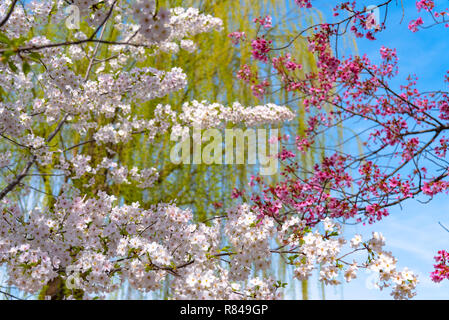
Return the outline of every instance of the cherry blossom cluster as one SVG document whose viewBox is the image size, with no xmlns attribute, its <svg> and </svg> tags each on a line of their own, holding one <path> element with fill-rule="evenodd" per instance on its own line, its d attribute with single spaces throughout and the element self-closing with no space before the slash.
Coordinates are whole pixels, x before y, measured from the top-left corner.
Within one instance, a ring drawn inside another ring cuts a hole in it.
<svg viewBox="0 0 449 320">
<path fill-rule="evenodd" d="M 304 8 L 310 8 L 312 7 L 311 0 L 295 0 L 295 2 L 299 7 Z"/>
<path fill-rule="evenodd" d="M 392 287 L 391 295 L 396 299 L 410 299 L 416 295 L 415 289 L 418 282 L 417 276 L 406 268 L 398 270 L 397 261 L 390 252 L 384 250 L 385 239 L 381 233 L 373 232 L 372 238 L 363 242 L 361 235 L 355 235 L 347 246 L 347 240 L 341 236 L 341 225 L 333 219 L 326 217 L 314 225 L 292 214 L 283 216 L 271 217 L 259 214 L 260 209 L 257 205 L 252 208 L 246 204 L 237 207 L 237 212 L 229 209 L 225 231 L 232 246 L 226 250 L 232 253 L 231 266 L 235 268 L 234 277 L 246 278 L 253 263 L 255 270 L 265 270 L 271 262 L 264 259 L 269 253 L 282 255 L 286 261 L 294 267 L 294 276 L 299 280 L 309 279 L 313 273 L 319 271 L 319 280 L 328 285 L 340 285 L 338 278 L 342 273 L 347 282 L 356 278 L 358 269 L 368 269 L 378 274 L 377 286 L 381 289 L 388 287 Z M 359 251 L 365 251 L 367 255 L 366 262 L 347 261 L 348 257 Z M 273 239 L 273 234 L 280 246 L 272 250 L 269 240 Z M 236 241 L 232 241 L 234 237 Z"/>
<path fill-rule="evenodd" d="M 239 71 L 237 75 L 237 79 L 238 78 L 249 84 L 251 84 L 251 89 L 254 96 L 260 98 L 264 96 L 266 92 L 264 91 L 271 86 L 268 80 L 265 80 L 259 81 L 259 77 L 257 72 L 252 70 L 251 67 L 245 64 L 242 67 Z"/>
<path fill-rule="evenodd" d="M 239 42 L 245 40 L 246 36 L 246 34 L 244 32 L 237 31 L 230 33 L 228 36 L 231 40 L 234 45 L 241 43 Z"/>
<path fill-rule="evenodd" d="M 448 263 L 449 253 L 445 250 L 440 250 L 439 252 L 438 250 L 438 255 L 434 257 L 436 263 L 434 266 L 435 270 L 431 273 L 431 279 L 435 282 L 440 282 L 445 279 L 449 279 L 449 268 Z"/>
<path fill-rule="evenodd" d="M 170 19 L 170 15 L 169 11 L 164 8 L 158 8 L 157 12 L 155 12 L 156 8 L 156 4 L 155 1 L 148 1 L 140 0 L 135 2 L 134 7 L 134 13 L 139 23 L 140 27 L 140 31 L 149 41 L 154 42 L 160 42 L 167 39 L 170 35 L 171 31 L 170 27 L 167 25 Z"/>
<path fill-rule="evenodd" d="M 449 22 L 447 19 L 449 12 L 447 7 L 443 7 L 440 3 L 435 4 L 435 1 L 431 0 L 416 0 L 416 7 L 418 12 L 425 11 L 430 18 L 426 21 L 430 21 L 430 25 L 432 26 L 441 24 L 445 26 L 445 27 L 449 27 Z M 425 28 L 424 24 L 425 19 L 420 16 L 418 18 L 411 20 L 409 24 L 409 29 L 413 32 L 418 32 L 421 28 Z"/>
<path fill-rule="evenodd" d="M 253 19 L 253 22 L 257 23 L 264 28 L 268 29 L 272 27 L 272 17 L 268 15 L 264 17 L 260 17 Z"/>
<path fill-rule="evenodd" d="M 243 123 L 249 126 L 258 126 L 266 124 L 274 124 L 288 121 L 293 119 L 295 115 L 287 106 L 279 106 L 271 103 L 253 107 L 245 107 L 237 102 L 228 107 L 217 103 L 210 104 L 205 101 L 200 102 L 196 101 L 183 103 L 183 113 L 179 116 L 186 124 L 205 129 L 215 127 L 220 127 L 226 123 Z"/>
<path fill-rule="evenodd" d="M 184 8 L 178 7 L 170 10 L 169 13 L 170 17 L 167 25 L 170 27 L 171 32 L 168 38 L 159 44 L 159 51 L 177 53 L 180 48 L 189 52 L 194 52 L 197 48 L 196 44 L 191 40 L 187 38 L 195 36 L 198 34 L 216 31 L 221 31 L 223 26 L 222 20 L 210 15 L 204 14 L 195 8 Z"/>
<path fill-rule="evenodd" d="M 92 167 L 91 157 L 79 154 L 67 161 L 62 156 L 57 167 L 64 171 L 74 179 L 79 179 L 87 175 L 91 178 L 100 173 L 105 168 L 110 175 L 111 182 L 118 184 L 129 184 L 134 181 L 138 187 L 144 189 L 151 187 L 158 178 L 159 176 L 157 169 L 153 168 L 146 168 L 140 169 L 136 167 L 129 169 L 125 166 L 119 165 L 111 159 L 105 158 L 96 166 Z"/>
<path fill-rule="evenodd" d="M 357 271 L 361 268 L 366 268 L 375 272 L 379 277 L 376 285 L 382 289 L 386 287 L 393 286 L 391 294 L 395 299 L 409 299 L 416 295 L 415 289 L 418 282 L 417 277 L 405 267 L 402 271 L 397 271 L 396 266 L 396 260 L 390 252 L 383 251 L 385 240 L 381 233 L 373 232 L 372 238 L 366 242 L 362 242 L 361 235 L 357 235 L 349 242 L 354 252 L 360 250 L 367 250 L 369 254 L 368 262 L 359 265 L 354 261 L 351 263 L 347 262 L 338 256 L 346 241 L 342 238 L 334 239 L 340 232 L 340 224 L 334 224 L 328 217 L 323 222 L 325 234 L 324 235 L 318 232 L 308 232 L 302 238 L 301 253 L 298 258 L 299 261 L 295 263 L 295 275 L 300 281 L 309 278 L 316 264 L 320 264 L 320 280 L 327 284 L 336 285 L 341 284 L 337 278 L 343 265 L 348 266 L 344 274 L 345 281 L 349 282 L 357 277 Z M 294 222 L 289 221 L 288 225 L 292 226 Z M 296 239 L 298 245 L 301 243 Z"/>
<path fill-rule="evenodd" d="M 232 278 L 236 280 L 242 280 L 247 278 L 253 270 L 252 266 L 254 265 L 256 271 L 268 269 L 271 263 L 270 258 L 270 240 L 273 236 L 275 232 L 275 224 L 273 219 L 264 219 L 258 222 L 257 214 L 251 211 L 250 205 L 244 204 L 239 207 L 237 207 L 228 211 L 228 219 L 224 233 L 228 236 L 230 244 L 235 251 L 231 258 L 231 266 L 230 270 Z"/>
<path fill-rule="evenodd" d="M 214 17 L 210 15 L 201 13 L 197 8 L 184 8 L 179 7 L 171 9 L 171 13 L 170 24 L 173 29 L 173 39 L 182 39 L 186 37 L 191 37 L 201 33 L 204 33 L 214 31 L 221 31 L 223 26 L 223 22 L 221 19 Z"/>
<path fill-rule="evenodd" d="M 251 53 L 254 58 L 263 62 L 267 62 L 268 60 L 268 53 L 270 52 L 271 48 L 272 41 L 271 40 L 267 40 L 262 36 L 263 37 L 258 37 L 255 39 L 251 41 L 251 45 L 252 49 Z"/>
<path fill-rule="evenodd" d="M 17 35 L 27 34 L 31 29 L 42 25 L 42 18 L 48 17 L 53 5 L 52 1 L 27 1 L 26 5 L 22 6 L 17 6 L 1 30 L 3 32 L 7 35 L 13 38 L 17 38 Z M 5 0 L 0 3 L 0 16 L 3 17 L 7 15 L 13 1 L 11 0 Z"/>
</svg>

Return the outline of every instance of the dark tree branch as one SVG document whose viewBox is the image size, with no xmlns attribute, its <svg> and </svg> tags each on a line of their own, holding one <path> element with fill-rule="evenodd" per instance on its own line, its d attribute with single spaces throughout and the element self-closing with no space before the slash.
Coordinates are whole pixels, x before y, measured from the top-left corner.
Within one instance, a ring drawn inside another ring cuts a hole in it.
<svg viewBox="0 0 449 320">
<path fill-rule="evenodd" d="M 12 3 L 10 8 L 7 14 L 0 23 L 0 28 L 4 26 L 9 19 L 13 12 L 16 5 L 18 1 L 19 0 L 13 0 L 13 3 Z"/>
</svg>

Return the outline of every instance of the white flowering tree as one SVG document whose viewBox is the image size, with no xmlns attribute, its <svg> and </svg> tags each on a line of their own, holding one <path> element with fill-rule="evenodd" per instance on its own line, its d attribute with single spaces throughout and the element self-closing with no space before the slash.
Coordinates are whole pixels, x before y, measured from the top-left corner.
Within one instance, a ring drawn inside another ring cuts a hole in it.
<svg viewBox="0 0 449 320">
<path fill-rule="evenodd" d="M 0 262 L 7 268 L 8 284 L 23 291 L 54 299 L 91 298 L 115 291 L 127 280 L 133 288 L 147 292 L 160 289 L 167 278 L 171 281 L 169 297 L 175 299 L 264 299 L 281 298 L 284 284 L 275 279 L 261 276 L 270 266 L 273 254 L 287 256 L 290 260 L 307 259 L 308 264 L 296 263 L 295 276 L 299 279 L 307 278 L 312 270 L 321 266 L 321 280 L 328 284 L 338 284 L 337 275 L 343 273 L 347 281 L 355 278 L 358 268 L 366 267 L 380 272 L 379 286 L 392 286 L 395 298 L 412 298 L 417 279 L 409 270 L 396 271 L 396 258 L 383 250 L 384 238 L 378 232 L 365 242 L 357 235 L 348 246 L 340 234 L 340 226 L 329 218 L 309 229 L 297 216 L 282 223 L 271 217 L 260 218 L 248 203 L 239 203 L 203 223 L 193 223 L 194 213 L 173 203 L 161 203 L 145 208 L 140 203 L 124 203 L 117 185 L 135 183 L 137 192 L 152 192 L 152 186 L 159 177 L 158 170 L 150 166 L 130 168 L 120 160 L 120 144 L 132 141 L 149 143 L 169 131 L 182 135 L 189 127 L 215 128 L 228 123 L 255 126 L 283 123 L 296 117 L 288 107 L 275 105 L 244 106 L 237 102 L 230 105 L 193 101 L 182 106 L 182 112 L 177 112 L 169 105 L 158 104 L 158 99 L 182 90 L 188 81 L 181 66 L 166 70 L 163 65 L 140 67 L 139 62 L 149 55 L 156 55 L 180 48 L 194 53 L 202 44 L 190 40 L 200 33 L 221 32 L 222 20 L 192 8 L 164 8 L 157 1 L 83 0 L 66 1 L 56 0 L 21 2 L 13 0 L 0 3 L 0 135 L 2 152 L 0 156 L 1 178 L 0 201 Z M 351 253 L 364 250 L 367 255 L 367 262 L 346 261 Z M 56 186 L 57 192 L 40 189 L 38 179 Z M 39 204 L 30 210 L 23 203 L 33 196 Z M 100 150 L 95 160 L 83 153 L 84 149 Z M 139 109 L 152 107 L 151 116 L 142 116 Z M 48 25 L 58 26 L 58 32 L 48 32 Z M 79 22 L 79 30 L 69 29 Z"/>
</svg>

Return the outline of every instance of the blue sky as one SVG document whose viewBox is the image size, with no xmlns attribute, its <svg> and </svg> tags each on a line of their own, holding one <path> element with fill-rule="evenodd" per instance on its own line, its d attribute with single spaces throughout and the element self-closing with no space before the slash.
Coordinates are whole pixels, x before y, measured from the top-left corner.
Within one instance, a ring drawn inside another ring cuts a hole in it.
<svg viewBox="0 0 449 320">
<path fill-rule="evenodd" d="M 430 281 L 429 275 L 433 267 L 433 257 L 438 250 L 449 249 L 449 234 L 438 223 L 449 226 L 449 199 L 447 195 L 442 195 L 427 204 L 421 204 L 414 200 L 407 201 L 401 208 L 397 207 L 390 210 L 390 216 L 375 224 L 366 226 L 345 226 L 345 233 L 348 237 L 358 232 L 368 238 L 372 231 L 381 231 L 387 239 L 387 247 L 398 259 L 398 264 L 400 268 L 407 266 L 419 275 L 420 282 L 417 288 L 418 293 L 415 299 L 449 299 L 449 281 L 436 284 Z M 399 60 L 399 75 L 393 84 L 397 86 L 404 81 L 408 74 L 415 74 L 419 77 L 418 88 L 422 90 L 433 89 L 447 89 L 444 83 L 444 76 L 449 68 L 449 59 L 446 58 L 449 51 L 448 30 L 441 25 L 430 29 L 412 33 L 408 28 L 409 21 L 418 17 L 414 1 L 404 0 L 404 18 L 401 24 L 402 8 L 393 1 L 388 10 L 387 30 L 377 35 L 377 41 L 372 41 L 361 39 L 357 39 L 358 53 L 362 55 L 366 53 L 374 63 L 378 61 L 380 46 L 384 46 L 397 49 Z M 360 278 L 337 288 L 329 287 L 325 289 L 325 299 L 391 299 L 390 290 L 380 291 L 372 287 L 372 278 L 368 273 L 361 271 Z M 328 21 L 332 21 L 331 9 L 337 1 L 316 0 L 316 2 Z M 311 281 L 309 294 L 311 299 L 318 299 L 322 298 L 318 285 Z M 374 5 L 382 1 L 361 1 L 365 5 Z M 348 48 L 341 51 L 345 54 L 354 53 L 353 49 Z M 429 22 L 429 18 L 422 12 L 423 22 Z M 382 19 L 385 11 L 381 9 Z"/>
</svg>

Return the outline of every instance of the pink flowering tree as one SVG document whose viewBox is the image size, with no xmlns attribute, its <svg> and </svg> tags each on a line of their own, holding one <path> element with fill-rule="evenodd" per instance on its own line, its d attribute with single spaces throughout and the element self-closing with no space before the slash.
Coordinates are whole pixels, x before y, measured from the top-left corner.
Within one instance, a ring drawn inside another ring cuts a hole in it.
<svg viewBox="0 0 449 320">
<path fill-rule="evenodd" d="M 449 189 L 449 168 L 447 160 L 449 120 L 448 93 L 439 89 L 423 92 L 418 89 L 418 80 L 412 75 L 398 88 L 392 84 L 400 68 L 395 48 L 382 47 L 379 53 L 381 63 L 373 63 L 369 56 L 341 56 L 338 47 L 339 40 L 344 35 L 375 41 L 378 33 L 387 32 L 388 9 L 401 10 L 401 4 L 394 1 L 374 1 L 375 8 L 386 14 L 379 19 L 374 12 L 359 1 L 336 1 L 333 11 L 334 21 L 321 23 L 306 28 L 287 44 L 276 43 L 267 33 L 248 40 L 253 59 L 270 68 L 281 86 L 303 103 L 308 126 L 304 133 L 297 136 L 293 143 L 286 142 L 278 157 L 283 163 L 282 180 L 273 185 L 256 176 L 251 183 L 257 191 L 242 197 L 252 202 L 252 207 L 258 214 L 259 219 L 270 217 L 280 224 L 289 225 L 291 220 L 299 219 L 303 225 L 296 227 L 296 235 L 300 237 L 327 219 L 358 223 L 373 223 L 388 216 L 390 208 L 415 197 L 430 202 L 436 194 L 446 193 Z M 431 0 L 416 1 L 416 18 L 409 23 L 410 33 L 442 24 L 448 27 L 447 9 L 441 9 Z M 299 40 L 307 40 L 309 51 L 314 53 L 318 60 L 318 68 L 299 75 L 300 65 L 295 62 L 289 52 L 290 45 Z M 448 253 L 442 249 L 436 257 L 435 271 L 431 274 L 432 280 L 438 282 L 449 277 Z M 362 123 L 362 129 L 345 137 L 345 143 L 322 143 L 322 138 L 336 133 L 341 128 L 357 128 Z M 299 256 L 290 261 L 293 265 L 302 267 L 299 272 L 302 277 L 308 277 L 313 262 Z M 311 150 L 321 151 L 323 156 L 319 161 L 306 163 L 300 160 Z M 247 82 L 258 77 L 244 66 L 238 76 Z M 388 279 L 397 276 L 384 264 L 380 269 L 381 278 Z M 315 1 L 302 1 L 294 1 L 301 8 L 313 8 Z M 288 253 L 302 247 L 302 242 L 297 242 L 293 249 L 286 243 Z M 361 151 L 354 142 L 356 138 L 362 145 Z"/>
<path fill-rule="evenodd" d="M 289 43 L 278 45 L 269 32 L 276 22 L 269 15 L 253 19 L 259 35 L 251 40 L 238 30 L 228 36 L 234 44 L 251 46 L 253 60 L 270 68 L 283 88 L 302 101 L 308 128 L 295 139 L 293 151 L 287 143 L 278 155 L 284 166 L 279 182 L 272 186 L 258 176 L 251 181 L 254 192 L 235 190 L 230 197 L 237 198 L 233 207 L 223 208 L 206 221 L 197 223 L 191 210 L 172 203 L 159 203 L 146 207 L 141 203 L 124 201 L 117 186 L 134 183 L 138 192 L 150 192 L 160 173 L 150 164 L 129 168 L 120 161 L 120 145 L 137 136 L 149 143 L 169 131 L 182 135 L 192 127 L 218 128 L 229 123 L 249 126 L 282 125 L 296 116 L 287 105 L 268 104 L 249 106 L 192 101 L 184 104 L 181 113 L 157 100 L 184 89 L 188 80 L 180 65 L 167 70 L 163 64 L 140 68 L 138 62 L 147 55 L 162 55 L 177 46 L 194 53 L 201 44 L 192 41 L 201 33 L 221 31 L 222 20 L 193 8 L 164 8 L 158 1 L 74 0 L 72 7 L 64 0 L 35 1 L 23 5 L 14 0 L 0 3 L 0 136 L 6 148 L 0 156 L 2 172 L 0 195 L 0 262 L 5 268 L 10 286 L 47 298 L 60 299 L 101 297 L 116 290 L 126 281 L 134 288 L 146 292 L 161 290 L 165 281 L 170 280 L 169 297 L 175 299 L 282 299 L 283 288 L 289 285 L 267 275 L 274 257 L 280 257 L 293 266 L 295 279 L 306 280 L 318 269 L 321 281 L 328 285 L 338 285 L 340 274 L 349 283 L 363 267 L 378 272 L 378 287 L 390 287 L 394 299 L 408 299 L 415 295 L 417 276 L 406 268 L 400 269 L 393 254 L 385 249 L 385 238 L 377 231 L 367 240 L 358 235 L 346 240 L 342 235 L 341 224 L 351 220 L 371 223 L 388 215 L 388 208 L 421 194 L 431 197 L 447 189 L 446 139 L 444 133 L 449 127 L 449 110 L 446 93 L 440 91 L 421 93 L 416 88 L 416 82 L 412 77 L 397 91 L 388 84 L 397 73 L 397 58 L 394 49 L 382 48 L 382 63 L 372 64 L 368 57 L 339 57 L 333 44 L 343 32 L 373 40 L 385 28 L 366 8 L 355 2 L 337 2 L 334 12 L 336 18 L 347 15 L 336 22 L 308 26 Z M 318 143 L 323 135 L 362 119 L 369 130 L 358 135 L 365 140 L 363 153 L 359 154 L 330 145 L 322 146 Z M 317 69 L 305 71 L 288 50 L 292 43 L 301 38 L 307 41 L 309 51 L 317 57 Z M 236 76 L 250 85 L 255 96 L 264 97 L 272 83 L 246 65 Z M 67 22 L 66 10 L 72 8 L 84 32 L 61 32 L 47 38 L 45 31 L 49 23 L 63 27 Z M 33 177 L 59 177 L 59 194 L 46 194 L 33 183 Z M 32 210 L 25 210 L 20 201 L 34 191 L 45 194 L 51 201 L 40 201 Z M 322 148 L 323 157 L 319 162 L 298 161 L 294 153 L 307 154 L 312 148 Z M 418 7 L 444 22 L 444 14 L 435 12 L 431 1 L 418 1 Z M 104 146 L 101 158 L 95 160 L 76 150 Z M 307 10 L 313 8 L 313 1 L 296 0 L 291 3 Z M 440 276 L 445 275 L 446 252 L 438 259 Z M 152 115 L 142 116 L 138 111 L 154 104 Z M 96 59 L 99 50 L 109 50 L 107 59 Z M 377 4 L 380 9 L 396 4 L 392 0 Z M 409 27 L 415 32 L 423 25 L 417 20 Z M 67 136 L 80 138 L 69 145 Z M 39 169 L 50 165 L 51 173 Z"/>
</svg>

